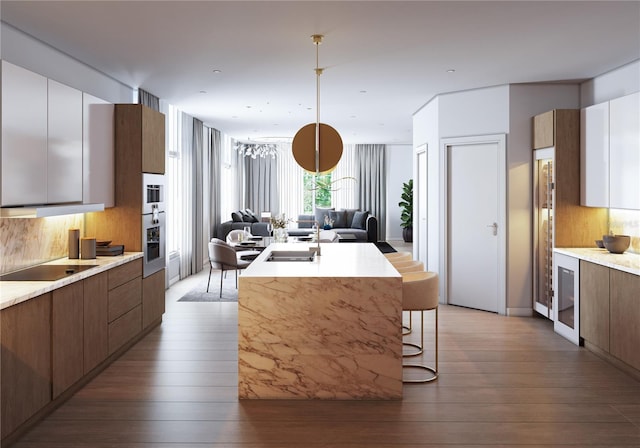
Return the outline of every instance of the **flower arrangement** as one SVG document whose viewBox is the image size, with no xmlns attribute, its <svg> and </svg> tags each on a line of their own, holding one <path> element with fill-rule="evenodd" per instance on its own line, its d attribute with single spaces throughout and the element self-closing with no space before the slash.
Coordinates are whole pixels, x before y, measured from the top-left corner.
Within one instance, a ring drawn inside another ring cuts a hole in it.
<svg viewBox="0 0 640 448">
<path fill-rule="evenodd" d="M 328 215 L 325 215 L 324 220 L 323 230 L 328 230 L 332 229 L 334 222 L 333 218 L 332 220 Z"/>
<path fill-rule="evenodd" d="M 289 222 L 291 222 L 291 219 L 287 219 L 284 214 L 278 216 L 270 218 L 270 222 L 273 228 L 276 229 L 283 229 L 287 227 Z"/>
</svg>

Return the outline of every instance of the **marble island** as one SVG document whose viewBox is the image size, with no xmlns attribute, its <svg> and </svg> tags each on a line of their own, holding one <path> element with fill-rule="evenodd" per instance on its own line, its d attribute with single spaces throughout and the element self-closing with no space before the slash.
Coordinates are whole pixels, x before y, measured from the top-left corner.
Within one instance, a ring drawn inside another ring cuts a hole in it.
<svg viewBox="0 0 640 448">
<path fill-rule="evenodd" d="M 402 278 L 375 245 L 369 243 L 337 244 L 321 244 L 322 255 L 309 262 L 266 262 L 273 250 L 292 250 L 307 251 L 309 244 L 272 244 L 240 275 L 238 301 L 239 399 L 402 399 Z"/>
</svg>

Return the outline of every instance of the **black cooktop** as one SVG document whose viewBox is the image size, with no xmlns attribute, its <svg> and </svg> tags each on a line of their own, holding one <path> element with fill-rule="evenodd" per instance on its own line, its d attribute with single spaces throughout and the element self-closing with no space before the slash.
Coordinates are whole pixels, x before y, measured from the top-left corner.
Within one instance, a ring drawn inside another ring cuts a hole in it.
<svg viewBox="0 0 640 448">
<path fill-rule="evenodd" d="M 0 276 L 0 281 L 55 281 L 77 273 L 83 271 L 97 267 L 97 265 L 73 265 L 68 264 L 64 265 L 40 265 L 14 272 L 6 274 Z"/>
</svg>

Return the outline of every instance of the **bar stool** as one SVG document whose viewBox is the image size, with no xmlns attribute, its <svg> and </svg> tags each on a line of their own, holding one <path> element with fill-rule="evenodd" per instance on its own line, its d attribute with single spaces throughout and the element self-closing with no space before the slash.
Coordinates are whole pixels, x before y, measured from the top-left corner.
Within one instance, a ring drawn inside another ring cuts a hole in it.
<svg viewBox="0 0 640 448">
<path fill-rule="evenodd" d="M 403 368 L 416 369 L 425 370 L 432 373 L 432 376 L 423 379 L 411 380 L 402 380 L 406 383 L 421 383 L 435 381 L 438 377 L 438 299 L 439 295 L 438 288 L 438 274 L 433 272 L 414 272 L 403 274 L 403 311 L 421 311 L 421 326 L 420 345 L 403 341 L 403 345 L 410 346 L 419 350 L 411 354 L 403 355 L 403 357 L 407 357 L 416 356 L 422 354 L 424 350 L 424 311 L 435 310 L 435 368 L 421 364 L 403 364 Z"/>
<path fill-rule="evenodd" d="M 421 261 L 417 260 L 409 260 L 411 261 L 393 262 L 392 263 L 395 269 L 400 273 L 417 272 L 424 271 L 424 265 Z"/>
<path fill-rule="evenodd" d="M 412 272 L 417 272 L 424 271 L 424 265 L 421 261 L 415 260 L 407 260 L 403 259 L 400 261 L 396 261 L 394 260 L 390 261 L 396 270 L 401 274 Z M 409 311 L 409 325 L 402 325 L 403 333 L 402 331 L 403 336 L 410 334 L 412 331 L 412 315 Z"/>
<path fill-rule="evenodd" d="M 388 253 L 382 254 L 390 261 L 399 261 L 402 259 L 407 260 L 411 260 L 412 258 L 412 253 L 404 251 L 402 252 L 398 252 Z"/>
</svg>

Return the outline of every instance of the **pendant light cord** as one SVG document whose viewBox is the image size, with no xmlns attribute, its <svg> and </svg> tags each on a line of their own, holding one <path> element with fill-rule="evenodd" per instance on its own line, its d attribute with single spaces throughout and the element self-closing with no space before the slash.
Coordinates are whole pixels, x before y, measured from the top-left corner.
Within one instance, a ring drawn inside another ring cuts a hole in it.
<svg viewBox="0 0 640 448">
<path fill-rule="evenodd" d="M 316 115 L 315 138 L 315 158 L 316 178 L 319 174 L 319 166 L 320 144 L 320 76 L 323 71 L 319 66 L 319 46 L 322 42 L 323 35 L 312 35 L 313 42 L 316 46 L 316 70 L 315 68 L 316 75 Z"/>
</svg>

